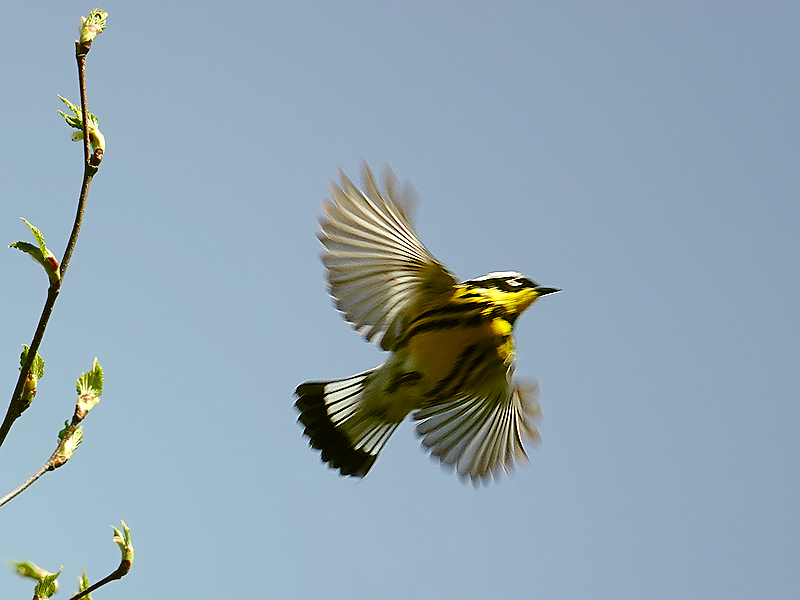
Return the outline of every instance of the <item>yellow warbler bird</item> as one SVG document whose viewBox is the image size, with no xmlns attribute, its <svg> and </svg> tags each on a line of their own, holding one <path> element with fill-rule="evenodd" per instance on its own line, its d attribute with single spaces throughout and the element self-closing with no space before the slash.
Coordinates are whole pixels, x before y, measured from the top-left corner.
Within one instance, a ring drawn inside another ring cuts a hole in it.
<svg viewBox="0 0 800 600">
<path fill-rule="evenodd" d="M 387 167 L 382 190 L 367 164 L 363 165 L 363 190 L 359 190 L 341 171 L 341 185 L 331 183 L 332 201 L 324 203 L 318 236 L 327 251 L 322 255 L 331 294 L 344 317 L 369 341 L 374 341 L 391 354 L 381 366 L 344 379 L 303 383 L 296 389 L 299 418 L 312 446 L 321 451 L 322 460 L 345 475 L 364 477 L 395 428 L 411 413 L 424 446 L 444 465 L 454 467 L 462 478 L 469 478 L 476 484 L 513 468 L 514 461 L 527 460 L 522 440 L 539 438 L 534 421 L 540 417 L 536 384 L 526 389 L 513 380 L 514 341 L 511 332 L 519 315 L 541 296 L 560 290 L 542 286 L 517 272 L 496 272 L 461 283 L 419 242 L 405 210 L 413 194 L 408 187 L 400 188 L 396 176 Z"/>
</svg>

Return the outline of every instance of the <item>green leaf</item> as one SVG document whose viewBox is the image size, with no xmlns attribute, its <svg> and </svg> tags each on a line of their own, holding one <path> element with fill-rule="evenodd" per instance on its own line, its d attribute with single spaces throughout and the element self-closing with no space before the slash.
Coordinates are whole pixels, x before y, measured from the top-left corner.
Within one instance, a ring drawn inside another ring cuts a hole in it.
<svg viewBox="0 0 800 600">
<path fill-rule="evenodd" d="M 37 352 L 32 364 L 30 374 L 39 379 L 43 377 L 44 373 L 44 368 L 45 362 Z M 23 344 L 23 350 L 20 357 L 20 367 L 23 366 L 27 358 L 29 351 L 29 346 Z"/>
<path fill-rule="evenodd" d="M 39 229 L 34 226 L 25 218 L 21 217 L 21 219 L 28 225 L 32 232 L 38 244 L 41 251 L 44 256 L 52 255 L 47 248 L 45 243 L 44 238 Z"/>
<path fill-rule="evenodd" d="M 100 9 L 95 9 L 89 13 L 88 17 L 81 17 L 82 24 L 80 31 L 80 42 L 84 43 L 88 41 L 92 41 L 97 35 L 105 29 L 108 13 Z"/>
<path fill-rule="evenodd" d="M 78 594 L 84 591 L 90 587 L 90 583 L 86 574 L 85 568 L 84 570 L 82 578 L 79 578 L 79 585 Z M 86 594 L 88 595 L 83 596 L 84 600 L 92 600 L 90 594 Z"/>
<path fill-rule="evenodd" d="M 69 115 L 61 111 L 56 111 L 63 116 L 69 125 L 79 131 L 74 133 L 72 137 L 72 141 L 78 141 L 83 139 L 83 115 L 81 107 L 75 105 L 60 95 L 58 96 L 74 115 Z M 93 149 L 101 148 L 104 152 L 105 148 L 105 140 L 103 135 L 99 129 L 99 123 L 97 117 L 87 110 L 88 119 L 87 122 L 87 131 L 90 143 Z"/>
<path fill-rule="evenodd" d="M 81 107 L 73 104 L 69 100 L 59 95 L 58 96 L 74 115 L 69 115 L 61 111 L 56 111 L 62 115 L 70 126 L 74 128 L 83 131 L 83 126 L 82 111 Z M 87 123 L 89 130 L 98 127 L 99 122 L 96 116 L 87 110 L 88 118 L 88 123 Z"/>
<path fill-rule="evenodd" d="M 78 425 L 74 430 L 70 436 L 69 436 L 64 444 L 64 448 L 61 454 L 65 457 L 65 461 L 70 459 L 76 448 L 82 443 L 82 427 Z"/>
<path fill-rule="evenodd" d="M 68 115 L 61 111 L 56 111 L 62 115 L 70 126 L 83 131 L 82 109 L 80 107 L 73 104 L 68 100 L 62 96 L 58 95 L 64 104 L 69 108 L 73 115 Z"/>
<path fill-rule="evenodd" d="M 113 527 L 115 534 L 112 539 L 120 547 L 122 554 L 122 561 L 128 561 L 128 567 L 129 569 L 134 557 L 134 552 L 131 541 L 130 533 L 130 529 L 123 520 L 121 522 L 124 534 L 114 527 Z"/>
<path fill-rule="evenodd" d="M 54 469 L 62 466 L 69 461 L 77 447 L 81 444 L 83 432 L 81 426 L 77 426 L 69 433 L 70 425 L 59 433 L 59 438 L 62 442 L 60 449 L 53 459 L 52 465 Z M 69 434 L 65 439 L 68 432 Z"/>
<path fill-rule="evenodd" d="M 103 371 L 96 357 L 94 360 L 92 369 L 79 377 L 77 383 L 77 390 L 79 394 L 91 393 L 97 396 L 102 395 L 103 381 Z"/>
<path fill-rule="evenodd" d="M 95 357 L 92 369 L 79 377 L 77 383 L 78 396 L 75 415 L 78 420 L 82 420 L 90 410 L 97 405 L 102 394 L 103 382 L 103 371 Z"/>
<path fill-rule="evenodd" d="M 38 244 L 38 248 L 35 246 L 26 242 L 19 241 L 11 244 L 9 247 L 18 249 L 28 254 L 34 260 L 43 266 L 47 273 L 51 283 L 60 280 L 60 275 L 58 261 L 46 246 L 43 236 L 39 230 L 24 218 L 20 217 L 30 228 Z"/>
<path fill-rule="evenodd" d="M 24 386 L 22 391 L 20 412 L 25 411 L 30 406 L 37 392 L 38 380 L 44 375 L 44 362 L 40 355 L 37 353 L 32 362 L 30 370 L 27 374 L 24 382 Z M 28 357 L 29 349 L 28 345 L 23 345 L 23 350 L 20 357 L 20 371 L 21 371 Z"/>
<path fill-rule="evenodd" d="M 65 426 L 58 434 L 58 438 L 59 440 L 63 440 L 70 426 L 70 425 L 69 421 L 65 421 Z"/>
<path fill-rule="evenodd" d="M 50 573 L 41 578 L 41 579 L 35 588 L 35 596 L 43 600 L 47 599 L 54 595 L 58 590 L 58 588 L 56 580 L 63 569 L 62 566 L 57 573 Z"/>
<path fill-rule="evenodd" d="M 39 581 L 45 576 L 49 574 L 48 572 L 29 561 L 16 562 L 12 561 L 10 563 L 15 572 L 20 576 L 30 578 Z"/>
<path fill-rule="evenodd" d="M 20 250 L 28 254 L 35 261 L 43 266 L 44 266 L 44 258 L 41 252 L 40 248 L 29 243 L 21 241 L 17 241 L 9 245 L 9 248 L 15 248 Z"/>
</svg>

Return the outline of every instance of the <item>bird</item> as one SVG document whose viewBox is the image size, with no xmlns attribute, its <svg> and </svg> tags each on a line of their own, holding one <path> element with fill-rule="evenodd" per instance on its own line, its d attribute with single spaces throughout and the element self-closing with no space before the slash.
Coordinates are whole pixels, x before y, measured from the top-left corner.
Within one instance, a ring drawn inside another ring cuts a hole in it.
<svg viewBox="0 0 800 600">
<path fill-rule="evenodd" d="M 331 297 L 340 313 L 365 339 L 389 353 L 387 360 L 377 367 L 343 379 L 302 383 L 296 388 L 298 419 L 311 446 L 321 452 L 321 460 L 344 475 L 363 478 L 398 425 L 411 415 L 424 447 L 447 469 L 455 470 L 460 479 L 479 485 L 513 472 L 515 463 L 524 464 L 528 461 L 522 440 L 539 441 L 536 423 L 541 416 L 538 400 L 538 382 L 520 383 L 514 380 L 514 327 L 519 316 L 540 297 L 562 290 L 543 286 L 515 271 L 498 271 L 459 284 L 454 275 L 426 249 L 411 226 L 410 207 L 417 196 L 410 184 L 402 185 L 390 167 L 385 167 L 381 187 L 366 161 L 363 165 L 361 190 L 339 169 L 341 184 L 331 181 L 331 199 L 324 201 L 317 237 L 325 248 L 321 256 Z"/>
</svg>

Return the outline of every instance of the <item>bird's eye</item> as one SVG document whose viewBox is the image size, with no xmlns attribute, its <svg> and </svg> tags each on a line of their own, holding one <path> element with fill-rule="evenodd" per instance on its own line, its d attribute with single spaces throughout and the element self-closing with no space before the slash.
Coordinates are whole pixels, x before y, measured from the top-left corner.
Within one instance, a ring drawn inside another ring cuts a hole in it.
<svg viewBox="0 0 800 600">
<path fill-rule="evenodd" d="M 516 277 L 504 280 L 504 281 L 501 287 L 507 291 L 516 291 L 522 288 L 533 288 L 537 286 L 537 284 L 528 278 L 523 276 Z"/>
<path fill-rule="evenodd" d="M 519 289 L 523 286 L 522 278 L 516 277 L 498 281 L 499 287 L 505 291 L 511 292 L 515 291 Z"/>
</svg>

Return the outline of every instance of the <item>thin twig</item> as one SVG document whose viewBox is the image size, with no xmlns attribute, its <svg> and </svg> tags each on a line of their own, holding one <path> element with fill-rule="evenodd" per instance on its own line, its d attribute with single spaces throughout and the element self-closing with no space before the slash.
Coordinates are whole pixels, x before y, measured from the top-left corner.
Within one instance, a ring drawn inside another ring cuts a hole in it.
<svg viewBox="0 0 800 600">
<path fill-rule="evenodd" d="M 129 571 L 131 566 L 130 561 L 123 559 L 119 567 L 112 573 L 100 581 L 92 585 L 85 590 L 73 596 L 70 600 L 78 600 L 106 584 L 112 581 L 120 579 L 126 575 Z"/>
<path fill-rule="evenodd" d="M 19 487 L 5 496 L 0 501 L 0 506 L 5 504 L 21 493 L 31 485 L 44 474 L 48 470 L 47 465 L 49 463 L 49 459 L 38 471 Z"/>
<path fill-rule="evenodd" d="M 134 557 L 134 552 L 130 538 L 130 530 L 123 520 L 122 523 L 123 531 L 121 532 L 114 527 L 115 535 L 112 539 L 119 547 L 122 552 L 120 563 L 116 570 L 106 577 L 93 585 L 73 596 L 70 600 L 78 600 L 93 591 L 112 581 L 122 578 L 130 571 Z M 88 583 L 84 572 L 84 582 Z"/>
<path fill-rule="evenodd" d="M 20 416 L 24 410 L 22 398 L 24 385 L 27 379 L 42 339 L 60 288 L 60 282 L 52 282 L 48 290 L 48 295 L 26 359 L 20 370 L 20 374 L 8 409 L 3 422 L 0 426 L 0 445 L 1 447 L 15 420 Z"/>
<path fill-rule="evenodd" d="M 85 71 L 86 55 L 91 47 L 91 43 L 85 44 L 76 43 L 76 56 L 78 71 L 81 108 L 83 117 L 84 176 L 75 219 L 70 237 L 60 264 L 60 274 L 63 279 L 74 249 L 82 224 L 86 201 L 92 179 L 98 169 L 97 165 L 92 164 L 92 159 L 88 129 L 88 115 L 85 79 Z"/>
<path fill-rule="evenodd" d="M 45 304 L 25 361 L 20 370 L 20 374 L 11 399 L 6 415 L 0 428 L 0 447 L 3 444 L 15 420 L 20 417 L 25 408 L 22 401 L 24 387 L 45 331 L 75 246 L 82 224 L 86 201 L 93 176 L 96 174 L 102 155 L 102 151 L 91 154 L 88 131 L 87 107 L 85 77 L 86 56 L 91 46 L 91 42 L 80 43 L 76 41 L 76 57 L 78 69 L 80 96 L 83 119 L 84 175 L 75 219 L 70 237 L 60 264 L 60 280 L 51 283 Z"/>
<path fill-rule="evenodd" d="M 74 419 L 67 429 L 64 430 L 60 441 L 56 449 L 42 467 L 19 487 L 0 499 L 0 506 L 2 506 L 14 498 L 21 493 L 48 471 L 53 470 L 65 462 L 57 464 L 57 459 L 62 453 L 66 444 L 69 440 L 76 428 L 80 425 L 80 420 Z"/>
</svg>

